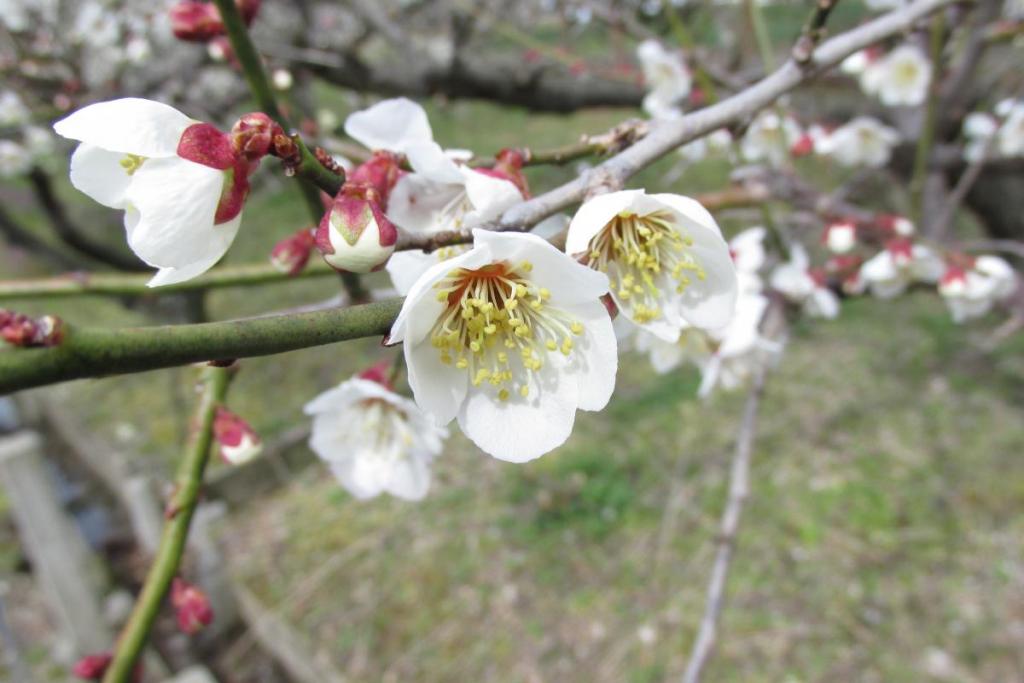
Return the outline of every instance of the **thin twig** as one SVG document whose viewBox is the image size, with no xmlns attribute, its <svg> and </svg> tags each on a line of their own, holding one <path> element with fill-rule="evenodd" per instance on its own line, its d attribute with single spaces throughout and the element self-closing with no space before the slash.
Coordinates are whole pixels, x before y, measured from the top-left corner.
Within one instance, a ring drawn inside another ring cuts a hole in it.
<svg viewBox="0 0 1024 683">
<path fill-rule="evenodd" d="M 838 4 L 838 0 L 818 0 L 810 16 L 792 50 L 792 59 L 799 64 L 804 64 L 809 61 L 814 49 L 826 34 L 826 23 L 834 7 Z"/>
<path fill-rule="evenodd" d="M 749 474 L 759 406 L 763 393 L 765 373 L 763 369 L 755 377 L 748 396 L 738 434 L 730 472 L 728 499 L 721 519 L 717 551 L 709 583 L 704 614 L 682 679 L 683 683 L 699 683 L 703 669 L 709 660 L 715 645 L 719 619 L 724 603 L 725 587 L 735 547 L 742 512 L 749 493 Z"/>
<path fill-rule="evenodd" d="M 131 615 L 118 640 L 112 661 L 103 678 L 103 683 L 127 683 L 137 660 L 148 639 L 162 603 L 181 562 L 192 517 L 198 502 L 203 476 L 211 451 L 213 420 L 216 407 L 223 401 L 232 371 L 227 368 L 208 366 L 203 368 L 200 380 L 200 397 L 194 418 L 193 431 L 178 471 L 175 492 L 168 506 L 168 516 L 154 560 Z"/>
</svg>

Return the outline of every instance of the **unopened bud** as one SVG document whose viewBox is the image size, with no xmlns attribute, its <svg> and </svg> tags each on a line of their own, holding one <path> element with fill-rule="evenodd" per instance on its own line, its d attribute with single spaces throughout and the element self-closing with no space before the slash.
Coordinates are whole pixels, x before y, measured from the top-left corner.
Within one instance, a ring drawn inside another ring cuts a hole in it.
<svg viewBox="0 0 1024 683">
<path fill-rule="evenodd" d="M 176 613 L 178 625 L 181 631 L 189 635 L 193 635 L 212 622 L 214 615 L 208 598 L 204 592 L 197 587 L 179 578 L 175 578 L 171 589 L 171 601 Z"/>
<path fill-rule="evenodd" d="M 386 207 L 389 195 L 402 173 L 397 155 L 387 151 L 379 150 L 374 152 L 370 159 L 350 171 L 347 177 L 350 184 L 369 186 L 375 190 L 381 199 L 381 204 Z"/>
<path fill-rule="evenodd" d="M 301 272 L 307 264 L 315 243 L 315 230 L 305 228 L 278 242 L 274 247 L 270 256 L 270 263 L 279 271 L 294 276 Z"/>
<path fill-rule="evenodd" d="M 335 199 L 332 208 L 323 216 L 316 233 L 316 245 L 326 262 L 337 270 L 364 274 L 382 267 L 394 251 L 398 236 L 396 228 L 382 212 L 379 193 L 371 187 L 346 184 Z"/>
<path fill-rule="evenodd" d="M 896 237 L 889 240 L 885 243 L 885 248 L 890 254 L 894 262 L 898 265 L 905 265 L 909 264 L 913 257 L 913 242 L 909 239 L 905 237 Z"/>
<path fill-rule="evenodd" d="M 236 5 L 239 9 L 241 15 L 247 26 L 251 24 L 258 14 L 261 6 L 261 0 L 235 0 Z"/>
<path fill-rule="evenodd" d="M 95 681 L 101 680 L 112 662 L 114 656 L 109 652 L 103 652 L 84 656 L 77 661 L 72 669 L 72 675 L 79 679 Z M 132 668 L 131 683 L 141 683 L 143 676 L 143 666 L 140 661 Z"/>
<path fill-rule="evenodd" d="M 489 174 L 509 180 L 517 187 L 524 198 L 529 198 L 530 194 L 527 181 L 522 171 L 525 161 L 524 153 L 520 150 L 512 148 L 505 148 L 496 153 L 496 161 Z M 479 169 L 486 173 L 489 169 Z"/>
<path fill-rule="evenodd" d="M 380 361 L 357 375 L 360 379 L 364 379 L 375 382 L 390 390 L 393 388 L 390 378 L 391 361 L 385 359 Z"/>
<path fill-rule="evenodd" d="M 823 242 L 830 252 L 837 254 L 844 254 L 850 252 L 856 244 L 857 240 L 856 225 L 848 221 L 844 221 L 830 224 L 826 227 L 822 237 Z"/>
<path fill-rule="evenodd" d="M 938 285 L 939 294 L 945 297 L 955 297 L 964 295 L 967 288 L 967 274 L 965 270 L 957 266 L 949 265 L 941 278 Z"/>
<path fill-rule="evenodd" d="M 878 217 L 877 222 L 880 228 L 885 232 L 895 236 L 910 237 L 915 233 L 915 227 L 913 222 L 907 218 L 902 216 L 889 214 L 885 214 Z"/>
<path fill-rule="evenodd" d="M 195 0 L 182 0 L 170 8 L 169 13 L 173 35 L 181 40 L 191 42 L 207 42 L 224 33 L 224 28 L 218 10 L 214 4 Z"/>
<path fill-rule="evenodd" d="M 47 347 L 59 345 L 63 338 L 63 323 L 60 318 L 50 315 L 34 318 L 10 310 L 0 309 L 0 338 L 13 346 L 24 347 Z"/>
<path fill-rule="evenodd" d="M 219 444 L 219 453 L 224 462 L 234 465 L 241 465 L 251 460 L 259 454 L 262 449 L 262 441 L 246 420 L 220 405 L 216 410 L 213 427 L 214 435 Z"/>
<path fill-rule="evenodd" d="M 260 159 L 270 152 L 275 140 L 276 136 L 284 136 L 282 128 L 266 114 L 261 112 L 254 112 L 243 115 L 232 127 L 230 135 L 231 144 L 236 153 L 241 155 L 252 161 Z"/>
<path fill-rule="evenodd" d="M 809 133 L 804 133 L 792 144 L 790 151 L 793 157 L 798 158 L 810 155 L 815 150 L 815 142 L 813 137 Z"/>
</svg>

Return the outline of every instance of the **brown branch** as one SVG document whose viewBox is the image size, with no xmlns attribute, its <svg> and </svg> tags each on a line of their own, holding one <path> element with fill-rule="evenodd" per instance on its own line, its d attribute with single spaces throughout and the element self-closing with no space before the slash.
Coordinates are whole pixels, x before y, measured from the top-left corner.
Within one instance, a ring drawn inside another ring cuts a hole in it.
<svg viewBox="0 0 1024 683">
<path fill-rule="evenodd" d="M 682 679 L 683 683 L 699 683 L 703 670 L 710 658 L 717 639 L 718 623 L 724 604 L 726 582 L 736 544 L 741 517 L 749 492 L 749 475 L 759 407 L 763 393 L 765 373 L 762 369 L 755 377 L 745 407 L 731 464 L 727 503 L 721 519 L 717 541 L 718 547 L 708 587 L 704 614 Z"/>
</svg>

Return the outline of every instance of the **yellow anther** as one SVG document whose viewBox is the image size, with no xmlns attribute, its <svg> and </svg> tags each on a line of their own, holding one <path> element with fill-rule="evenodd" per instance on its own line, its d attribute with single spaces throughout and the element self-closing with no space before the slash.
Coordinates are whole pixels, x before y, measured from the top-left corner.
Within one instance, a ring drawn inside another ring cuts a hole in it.
<svg viewBox="0 0 1024 683">
<path fill-rule="evenodd" d="M 571 333 L 578 335 L 582 334 L 584 328 L 582 324 L 577 321 L 573 321 L 570 326 Z"/>
</svg>

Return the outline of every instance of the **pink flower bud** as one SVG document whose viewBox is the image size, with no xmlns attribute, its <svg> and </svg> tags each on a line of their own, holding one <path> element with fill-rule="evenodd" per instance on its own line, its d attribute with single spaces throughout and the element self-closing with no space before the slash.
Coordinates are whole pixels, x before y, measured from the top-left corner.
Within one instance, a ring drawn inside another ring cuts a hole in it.
<svg viewBox="0 0 1024 683">
<path fill-rule="evenodd" d="M 332 208 L 323 216 L 316 233 L 316 245 L 327 263 L 339 271 L 365 273 L 381 268 L 393 252 L 397 241 L 397 230 L 384 214 L 381 208 L 380 196 L 374 188 L 346 183 L 334 201 Z"/>
<path fill-rule="evenodd" d="M 798 158 L 810 155 L 814 150 L 815 146 L 813 137 L 809 133 L 804 133 L 792 144 L 790 152 L 793 157 Z"/>
<path fill-rule="evenodd" d="M 236 4 L 240 11 L 242 17 L 247 26 L 251 24 L 258 14 L 261 6 L 261 0 L 235 0 Z"/>
<path fill-rule="evenodd" d="M 72 669 L 72 675 L 81 679 L 98 681 L 102 679 L 113 658 L 112 653 L 108 652 L 102 652 L 88 655 L 83 657 L 76 662 Z M 140 661 L 133 668 L 131 679 L 131 683 L 141 683 L 143 676 L 143 666 Z"/>
<path fill-rule="evenodd" d="M 230 133 L 230 144 L 235 153 L 242 156 L 251 161 L 259 160 L 270 152 L 276 135 L 283 135 L 283 131 L 280 125 L 273 121 L 267 114 L 260 112 L 254 112 L 242 116 L 233 126 Z"/>
<path fill-rule="evenodd" d="M 194 0 L 182 0 L 170 8 L 169 12 L 173 34 L 180 40 L 191 42 L 207 42 L 224 33 L 224 29 L 217 7 L 211 3 Z"/>
<path fill-rule="evenodd" d="M 315 230 L 305 228 L 278 242 L 272 250 L 270 258 L 271 264 L 279 271 L 294 276 L 301 272 L 307 264 L 315 243 Z"/>
<path fill-rule="evenodd" d="M 831 253 L 842 254 L 847 253 L 853 249 L 856 245 L 857 237 L 856 225 L 848 220 L 829 224 L 825 229 L 822 235 L 822 241 Z"/>
<path fill-rule="evenodd" d="M 527 181 L 522 171 L 525 161 L 524 156 L 521 150 L 510 148 L 504 148 L 497 153 L 495 163 L 492 169 L 477 169 L 486 174 L 505 179 L 511 182 L 517 187 L 524 198 L 529 198 L 530 194 Z"/>
<path fill-rule="evenodd" d="M 394 390 L 390 378 L 390 373 L 391 361 L 386 359 L 380 361 L 357 375 L 359 378 L 369 380 L 377 383 L 390 390 Z"/>
<path fill-rule="evenodd" d="M 179 578 L 175 578 L 171 589 L 171 601 L 176 613 L 179 629 L 188 635 L 193 635 L 212 622 L 214 615 L 208 598 L 205 593 L 195 586 Z"/>
<path fill-rule="evenodd" d="M 938 289 L 939 293 L 943 296 L 960 296 L 965 293 L 967 285 L 967 272 L 962 268 L 955 265 L 949 265 L 939 282 Z"/>
<path fill-rule="evenodd" d="M 387 151 L 379 150 L 374 152 L 370 159 L 353 169 L 348 175 L 348 182 L 353 185 L 371 186 L 378 193 L 382 207 L 386 207 L 389 195 L 402 173 L 397 155 Z"/>
<path fill-rule="evenodd" d="M 885 248 L 890 254 L 894 262 L 898 265 L 905 265 L 911 262 L 913 255 L 913 242 L 909 239 L 905 237 L 895 237 L 885 242 Z"/>
<path fill-rule="evenodd" d="M 221 406 L 216 409 L 213 427 L 214 435 L 220 446 L 219 452 L 223 462 L 234 465 L 241 465 L 257 456 L 262 449 L 262 441 L 249 424 L 241 417 Z"/>
<path fill-rule="evenodd" d="M 913 222 L 903 216 L 888 214 L 878 215 L 877 222 L 879 228 L 890 236 L 896 236 L 909 237 L 915 233 L 915 227 Z"/>
<path fill-rule="evenodd" d="M 59 345 L 63 338 L 63 323 L 60 318 L 50 315 L 34 318 L 12 311 L 0 308 L 0 338 L 13 346 L 24 347 L 47 347 Z"/>
</svg>

